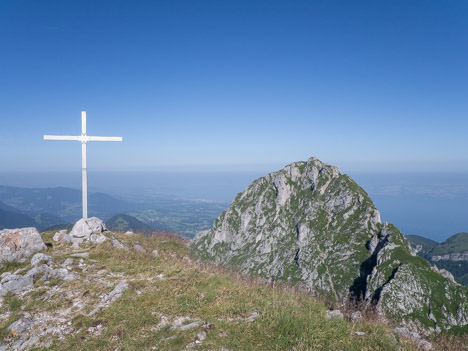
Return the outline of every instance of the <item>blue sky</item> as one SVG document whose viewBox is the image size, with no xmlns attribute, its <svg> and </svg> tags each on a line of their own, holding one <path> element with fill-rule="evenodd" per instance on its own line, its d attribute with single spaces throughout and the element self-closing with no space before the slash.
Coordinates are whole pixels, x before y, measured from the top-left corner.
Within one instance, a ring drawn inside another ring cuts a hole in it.
<svg viewBox="0 0 468 351">
<path fill-rule="evenodd" d="M 90 135 L 124 136 L 124 143 L 94 143 L 89 145 L 89 167 L 98 170 L 255 170 L 276 167 L 313 156 L 351 171 L 411 171 L 468 172 L 468 44 L 468 1 L 250 1 L 37 1 L 1 0 L 0 5 L 0 149 L 1 171 L 68 171 L 80 168 L 80 148 L 77 142 L 44 142 L 42 134 L 78 134 L 80 130 L 80 110 L 88 110 L 88 131 Z"/>
</svg>

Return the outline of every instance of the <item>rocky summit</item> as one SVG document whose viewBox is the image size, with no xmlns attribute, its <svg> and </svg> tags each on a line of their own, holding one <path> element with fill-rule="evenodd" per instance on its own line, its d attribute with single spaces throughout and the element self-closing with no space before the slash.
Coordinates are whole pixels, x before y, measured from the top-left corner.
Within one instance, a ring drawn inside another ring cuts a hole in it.
<svg viewBox="0 0 468 351">
<path fill-rule="evenodd" d="M 302 283 L 315 292 L 341 303 L 352 301 L 376 307 L 381 315 L 396 318 L 405 325 L 426 332 L 468 328 L 468 290 L 442 274 L 425 260 L 417 256 L 399 230 L 391 224 L 381 223 L 380 214 L 366 192 L 348 176 L 340 173 L 337 167 L 326 164 L 315 158 L 311 158 L 306 162 L 295 162 L 278 171 L 256 180 L 242 193 L 238 194 L 229 208 L 217 218 L 211 230 L 199 233 L 193 240 L 192 247 L 196 254 L 219 264 L 233 266 L 242 272 L 271 279 Z"/>
</svg>

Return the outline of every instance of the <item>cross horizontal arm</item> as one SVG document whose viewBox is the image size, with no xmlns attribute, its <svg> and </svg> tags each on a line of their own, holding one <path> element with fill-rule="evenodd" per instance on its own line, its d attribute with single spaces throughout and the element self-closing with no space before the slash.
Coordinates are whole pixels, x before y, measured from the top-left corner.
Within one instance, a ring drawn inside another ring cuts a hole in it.
<svg viewBox="0 0 468 351">
<path fill-rule="evenodd" d="M 112 141 L 119 142 L 123 141 L 123 138 L 121 137 L 111 137 L 93 136 L 89 136 L 87 137 L 89 141 Z"/>
<path fill-rule="evenodd" d="M 76 136 L 58 135 L 44 135 L 44 140 L 67 140 L 80 141 L 81 136 Z"/>
</svg>

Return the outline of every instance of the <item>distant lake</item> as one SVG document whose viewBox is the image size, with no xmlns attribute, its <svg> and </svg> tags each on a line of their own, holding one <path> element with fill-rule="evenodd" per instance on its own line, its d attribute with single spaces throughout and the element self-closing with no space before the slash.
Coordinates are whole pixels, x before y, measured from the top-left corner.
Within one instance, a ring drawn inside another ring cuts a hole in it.
<svg viewBox="0 0 468 351">
<path fill-rule="evenodd" d="M 424 236 L 437 241 L 443 241 L 453 234 L 464 231 L 468 233 L 468 174 L 434 173 L 415 173 L 369 174 L 349 174 L 360 185 L 367 191 L 380 211 L 383 220 L 393 223 L 405 234 L 415 234 Z"/>
<path fill-rule="evenodd" d="M 393 223 L 405 234 L 418 234 L 440 242 L 460 231 L 468 231 L 468 174 L 436 173 L 366 173 L 350 172 L 350 176 L 367 191 L 380 211 L 383 220 Z M 101 191 L 117 197 L 135 199 L 148 193 L 165 195 L 181 198 L 200 199 L 230 203 L 238 192 L 242 192 L 253 180 L 266 174 L 266 172 L 144 172 L 89 172 L 89 191 Z M 0 185 L 6 185 L 24 187 L 48 187 L 65 186 L 79 189 L 81 185 L 80 171 L 71 173 L 0 173 Z"/>
</svg>

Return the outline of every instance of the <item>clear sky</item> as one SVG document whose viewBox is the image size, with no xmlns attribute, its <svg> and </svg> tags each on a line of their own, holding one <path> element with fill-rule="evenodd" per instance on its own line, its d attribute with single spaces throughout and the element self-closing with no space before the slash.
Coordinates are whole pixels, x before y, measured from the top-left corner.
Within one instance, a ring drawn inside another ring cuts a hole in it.
<svg viewBox="0 0 468 351">
<path fill-rule="evenodd" d="M 90 135 L 124 136 L 124 143 L 93 143 L 89 145 L 89 167 L 98 170 L 195 170 L 205 167 L 211 170 L 253 170 L 270 165 L 282 165 L 313 156 L 346 169 L 367 171 L 382 170 L 422 171 L 468 171 L 468 1 L 332 1 L 219 1 L 95 1 L 1 0 L 0 5 L 0 171 L 22 171 L 71 170 L 80 168 L 80 148 L 77 142 L 42 141 L 43 134 L 80 134 L 80 110 L 88 110 L 88 131 Z"/>
</svg>

